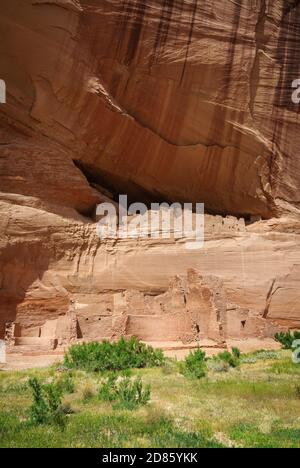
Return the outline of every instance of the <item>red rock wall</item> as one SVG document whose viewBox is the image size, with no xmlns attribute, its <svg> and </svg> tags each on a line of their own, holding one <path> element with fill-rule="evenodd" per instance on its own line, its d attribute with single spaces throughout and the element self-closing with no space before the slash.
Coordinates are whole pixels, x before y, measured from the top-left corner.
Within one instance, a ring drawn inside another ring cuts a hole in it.
<svg viewBox="0 0 300 468">
<path fill-rule="evenodd" d="M 0 23 L 0 78 L 7 83 L 7 103 L 0 107 L 0 337 L 6 321 L 18 319 L 28 328 L 42 325 L 48 319 L 54 319 L 68 310 L 70 296 L 85 296 L 135 289 L 150 293 L 166 290 L 169 278 L 194 266 L 203 274 L 214 274 L 224 279 L 229 297 L 237 304 L 255 310 L 258 314 L 276 318 L 280 324 L 299 324 L 299 233 L 300 167 L 298 152 L 300 146 L 299 106 L 292 102 L 292 81 L 300 77 L 300 4 L 293 0 L 245 0 L 236 2 L 209 0 L 35 0 L 2 0 Z M 245 216 L 256 215 L 279 220 L 256 224 L 243 233 L 219 231 L 206 237 L 205 249 L 196 256 L 182 251 L 180 247 L 151 242 L 104 244 L 97 238 L 92 220 L 96 203 L 104 199 L 99 185 L 117 192 L 127 192 L 133 200 L 202 201 L 209 212 Z"/>
<path fill-rule="evenodd" d="M 211 0 L 167 1 L 116 0 L 82 1 L 53 0 L 37 2 L 4 0 L 2 4 L 1 25 L 2 34 L 0 76 L 7 81 L 9 104 L 0 110 L 24 130 L 46 135 L 61 145 L 54 156 L 41 154 L 38 148 L 32 148 L 31 155 L 38 165 L 48 165 L 52 161 L 63 169 L 67 162 L 66 148 L 71 150 L 70 157 L 79 161 L 113 187 L 140 193 L 160 194 L 168 199 L 203 200 L 209 209 L 222 213 L 259 214 L 268 217 L 284 210 L 294 210 L 299 200 L 299 164 L 297 156 L 299 145 L 299 106 L 292 103 L 292 81 L 300 77 L 299 51 L 296 43 L 300 27 L 299 4 L 291 1 L 250 0 L 226 3 Z M 80 210 L 83 199 L 75 203 L 76 197 L 72 190 L 65 193 L 65 204 L 76 204 Z M 28 179 L 17 190 L 28 194 Z M 36 186 L 33 193 L 42 195 Z M 5 191 L 11 191 L 5 183 Z"/>
</svg>

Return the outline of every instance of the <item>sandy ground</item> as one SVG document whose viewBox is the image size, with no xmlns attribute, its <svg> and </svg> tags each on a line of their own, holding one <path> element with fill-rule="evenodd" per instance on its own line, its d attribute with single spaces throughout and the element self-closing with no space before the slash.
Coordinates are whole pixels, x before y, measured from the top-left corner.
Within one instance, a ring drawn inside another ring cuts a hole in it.
<svg viewBox="0 0 300 468">
<path fill-rule="evenodd" d="M 61 362 L 63 359 L 63 351 L 40 354 L 36 352 L 30 352 L 14 353 L 13 350 L 7 354 L 7 360 L 6 364 L 0 364 L 0 370 L 13 371 L 47 367 L 53 364 Z M 180 360 L 184 359 L 192 350 L 197 348 L 198 344 L 196 343 L 185 345 L 179 342 L 150 342 L 146 344 L 163 349 L 166 356 Z M 280 349 L 280 345 L 271 339 L 260 340 L 256 339 L 250 339 L 252 340 L 240 341 L 228 341 L 228 347 L 229 349 L 234 346 L 239 348 L 243 353 L 251 352 L 263 349 L 267 350 L 274 349 Z M 200 343 L 201 349 L 203 349 L 209 357 L 215 355 L 224 350 L 224 348 L 218 347 L 215 343 L 208 340 Z"/>
<path fill-rule="evenodd" d="M 53 364 L 61 362 L 63 358 L 63 355 L 60 356 L 56 355 L 41 355 L 39 356 L 35 355 L 13 354 L 9 354 L 7 357 L 7 361 L 6 365 L 0 365 L 0 370 L 10 371 L 14 371 L 30 369 L 47 367 Z"/>
</svg>

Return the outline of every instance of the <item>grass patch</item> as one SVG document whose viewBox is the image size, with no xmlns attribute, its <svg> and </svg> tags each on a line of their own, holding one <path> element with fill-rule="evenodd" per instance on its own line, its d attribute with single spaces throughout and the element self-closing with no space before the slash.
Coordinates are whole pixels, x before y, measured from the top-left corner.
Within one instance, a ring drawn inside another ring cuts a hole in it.
<svg viewBox="0 0 300 468">
<path fill-rule="evenodd" d="M 46 447 L 69 447 L 78 448 L 82 447 L 93 448 L 146 447 L 161 448 L 173 447 L 178 448 L 191 448 L 195 447 L 204 448 L 220 448 L 224 446 L 205 433 L 199 432 L 190 432 L 182 430 L 174 425 L 171 420 L 162 417 L 150 422 L 145 418 L 134 417 L 130 413 L 110 415 L 94 415 L 90 413 L 74 415 L 67 426 L 64 432 L 59 432 L 53 427 L 33 428 L 24 424 L 18 423 L 17 419 L 2 412 L 0 419 L 3 424 L 0 429 L 1 439 L 1 447 L 30 447 L 35 448 Z"/>
<path fill-rule="evenodd" d="M 240 361 L 241 359 L 241 363 L 248 364 L 254 364 L 258 362 L 259 361 L 274 361 L 282 359 L 282 354 L 281 352 L 273 351 L 261 350 L 256 352 L 247 354 L 241 356 Z"/>
<path fill-rule="evenodd" d="M 150 385 L 144 385 L 140 377 L 131 380 L 130 377 L 120 378 L 116 375 L 112 375 L 101 385 L 98 396 L 100 400 L 112 402 L 114 403 L 113 409 L 125 409 L 132 410 L 137 408 L 137 407 L 146 405 L 150 401 L 151 393 L 151 389 Z"/>
<path fill-rule="evenodd" d="M 300 448 L 300 429 L 295 429 L 279 427 L 271 427 L 270 430 L 265 433 L 255 426 L 250 424 L 242 424 L 235 427 L 231 432 L 231 438 L 237 442 L 242 443 L 243 447 L 250 448 Z"/>
<path fill-rule="evenodd" d="M 98 398 L 99 391 L 108 378 L 115 379 L 112 375 L 74 369 L 70 373 L 54 367 L 24 372 L 0 372 L 0 447 L 76 447 L 121 448 L 135 447 L 150 448 L 173 448 L 230 447 L 300 447 L 300 415 L 299 382 L 300 366 L 292 363 L 291 352 L 279 351 L 275 357 L 260 351 L 258 360 L 254 364 L 243 363 L 243 355 L 239 368 L 231 368 L 226 372 L 207 369 L 204 378 L 186 378 L 180 372 L 180 363 L 171 360 L 168 366 L 135 369 L 118 373 L 117 382 L 127 382 L 121 393 L 129 400 L 129 405 L 119 404 L 118 395 L 110 396 L 110 391 L 119 392 L 119 387 L 114 384 L 109 387 L 107 397 Z M 32 396 L 27 383 L 29 378 L 36 378 L 47 385 L 52 382 L 70 381 L 64 388 L 61 404 L 67 422 L 63 431 L 53 422 L 41 425 L 31 425 L 28 410 L 32 404 Z M 151 400 L 145 399 L 146 404 L 130 404 L 140 392 L 141 397 L 151 385 Z M 92 389 L 91 397 L 84 398 L 85 387 Z M 133 382 L 142 382 L 142 386 L 134 390 Z M 214 361 L 201 359 L 207 365 Z"/>
<path fill-rule="evenodd" d="M 270 373 L 273 373 L 281 375 L 300 375 L 300 365 L 292 362 L 291 359 L 284 359 L 286 360 L 281 360 L 277 362 L 273 363 L 269 370 Z"/>
</svg>

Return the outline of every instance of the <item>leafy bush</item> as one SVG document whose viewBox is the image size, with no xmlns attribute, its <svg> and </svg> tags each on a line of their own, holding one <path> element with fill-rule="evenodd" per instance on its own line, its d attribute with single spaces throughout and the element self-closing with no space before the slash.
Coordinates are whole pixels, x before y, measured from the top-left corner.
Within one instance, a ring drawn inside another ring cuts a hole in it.
<svg viewBox="0 0 300 468">
<path fill-rule="evenodd" d="M 66 421 L 65 419 L 65 415 L 62 408 L 62 397 L 63 393 L 61 389 L 56 383 L 51 383 L 44 385 L 44 389 L 46 397 L 46 401 L 48 405 L 49 413 L 49 421 L 50 421 L 64 429 Z"/>
<path fill-rule="evenodd" d="M 57 379 L 57 384 L 60 389 L 61 389 L 62 393 L 71 394 L 73 394 L 74 393 L 76 389 L 74 381 L 73 374 L 70 372 L 69 372 L 59 377 L 61 378 Z"/>
<path fill-rule="evenodd" d="M 32 390 L 33 402 L 30 411 L 30 422 L 34 425 L 51 424 L 53 423 L 58 425 L 63 429 L 65 425 L 65 415 L 62 409 L 62 392 L 59 386 L 55 383 L 43 384 L 36 378 L 29 379 L 29 386 Z"/>
<path fill-rule="evenodd" d="M 232 353 L 235 358 L 240 359 L 241 357 L 241 352 L 237 347 L 233 347 L 232 349 Z"/>
<path fill-rule="evenodd" d="M 104 382 L 100 388 L 98 395 L 100 400 L 105 401 L 110 401 L 110 402 L 115 400 L 117 396 L 116 387 L 117 380 L 117 376 L 113 374 L 108 377 Z"/>
<path fill-rule="evenodd" d="M 224 351 L 226 352 L 220 353 L 218 354 L 215 359 L 223 361 L 227 363 L 228 363 L 229 366 L 233 368 L 237 368 L 240 364 L 239 358 L 236 357 L 236 355 L 230 353 L 229 351 Z"/>
<path fill-rule="evenodd" d="M 279 342 L 282 345 L 283 349 L 289 350 L 292 349 L 292 346 L 295 340 L 299 340 L 300 338 L 300 332 L 296 331 L 293 333 L 290 332 L 292 331 L 289 331 L 285 333 L 284 332 L 278 333 L 275 336 L 275 341 Z"/>
<path fill-rule="evenodd" d="M 115 376 L 110 376 L 102 385 L 99 391 L 99 398 L 104 401 L 115 402 L 114 408 L 124 408 L 132 410 L 140 406 L 146 405 L 149 402 L 151 394 L 151 389 L 150 385 L 144 386 L 141 378 L 131 379 L 127 377 L 119 379 Z"/>
<path fill-rule="evenodd" d="M 69 368 L 82 369 L 89 371 L 99 372 L 104 371 L 118 371 L 133 368 L 157 367 L 162 365 L 166 361 L 161 350 L 156 350 L 151 347 L 139 342 L 135 337 L 128 340 L 122 338 L 117 342 L 112 343 L 107 341 L 100 343 L 89 343 L 77 345 L 72 345 L 65 356 L 64 364 Z"/>
<path fill-rule="evenodd" d="M 198 349 L 195 351 L 190 353 L 186 358 L 182 366 L 181 373 L 188 377 L 200 379 L 206 376 L 207 369 L 206 358 L 206 353 Z"/>
<path fill-rule="evenodd" d="M 48 406 L 45 399 L 43 388 L 42 384 L 35 378 L 29 380 L 29 385 L 32 391 L 33 401 L 32 405 L 30 409 L 30 418 L 31 422 L 35 425 L 44 424 L 48 422 L 49 410 Z"/>
</svg>

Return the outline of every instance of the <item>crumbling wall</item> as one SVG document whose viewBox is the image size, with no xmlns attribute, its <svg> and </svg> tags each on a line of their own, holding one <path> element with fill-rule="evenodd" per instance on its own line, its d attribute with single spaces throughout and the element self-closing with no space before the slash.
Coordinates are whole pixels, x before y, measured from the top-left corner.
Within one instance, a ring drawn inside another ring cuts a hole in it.
<svg viewBox="0 0 300 468">
<path fill-rule="evenodd" d="M 131 315 L 128 317 L 128 321 L 126 331 L 128 335 L 133 335 L 142 340 L 147 341 L 181 341 L 185 339 L 186 335 L 191 333 L 192 329 L 192 323 L 189 317 L 182 313 L 176 313 L 171 315 L 155 316 L 139 316 Z"/>
<path fill-rule="evenodd" d="M 258 312 L 243 308 L 229 301 L 222 280 L 215 276 L 204 276 L 194 269 L 189 269 L 186 276 L 178 276 L 171 278 L 168 290 L 163 293 L 158 293 L 151 295 L 138 291 L 129 290 L 116 293 L 105 293 L 104 298 L 97 298 L 97 304 L 72 303 L 67 313 L 62 315 L 55 319 L 46 321 L 40 328 L 33 326 L 31 330 L 26 327 L 24 336 L 22 327 L 18 324 L 7 324 L 7 334 L 11 342 L 16 338 L 18 343 L 32 342 L 36 343 L 48 340 L 55 341 L 61 346 L 80 340 L 89 341 L 99 341 L 105 339 L 116 339 L 122 336 L 135 336 L 141 340 L 157 342 L 168 341 L 181 341 L 185 343 L 199 342 L 208 339 L 223 345 L 227 339 L 245 339 L 255 337 L 271 336 L 275 333 L 276 327 L 272 322 Z"/>
<path fill-rule="evenodd" d="M 79 334 L 83 339 L 92 340 L 98 340 L 106 338 L 110 338 L 112 334 L 112 316 L 104 316 L 98 315 L 86 316 L 78 315 L 78 324 Z"/>
</svg>

